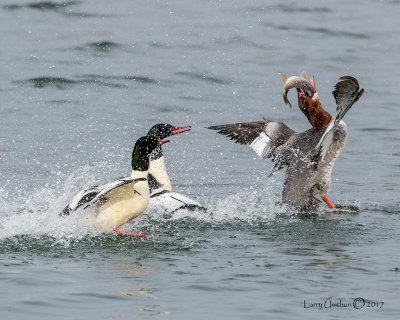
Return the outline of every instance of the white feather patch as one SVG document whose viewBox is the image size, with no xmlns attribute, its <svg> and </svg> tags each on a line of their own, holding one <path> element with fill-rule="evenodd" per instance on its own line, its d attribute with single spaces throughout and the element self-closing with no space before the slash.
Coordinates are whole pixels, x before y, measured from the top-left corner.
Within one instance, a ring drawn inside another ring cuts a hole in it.
<svg viewBox="0 0 400 320">
<path fill-rule="evenodd" d="M 203 207 L 199 203 L 181 194 L 173 192 L 166 192 L 152 198 L 150 198 L 150 205 L 156 207 L 160 207 L 158 206 L 164 207 L 167 211 L 171 212 L 185 206 L 194 206 Z"/>
<path fill-rule="evenodd" d="M 257 138 L 253 140 L 253 141 L 250 145 L 251 148 L 256 152 L 258 156 L 262 158 L 265 157 L 269 149 L 269 143 L 271 140 L 266 134 L 265 132 L 261 132 Z"/>
<path fill-rule="evenodd" d="M 321 146 L 321 160 L 324 161 L 326 154 L 328 151 L 329 147 L 332 143 L 333 137 L 333 129 L 335 125 L 335 119 L 332 119 L 330 122 L 321 138 L 316 147 L 316 149 L 319 149 Z"/>
<path fill-rule="evenodd" d="M 95 188 L 91 189 L 86 189 L 79 192 L 72 200 L 69 205 L 69 207 L 71 211 L 75 211 L 77 209 L 78 205 L 82 198 L 89 194 L 89 193 L 100 192 L 100 190 Z"/>
</svg>

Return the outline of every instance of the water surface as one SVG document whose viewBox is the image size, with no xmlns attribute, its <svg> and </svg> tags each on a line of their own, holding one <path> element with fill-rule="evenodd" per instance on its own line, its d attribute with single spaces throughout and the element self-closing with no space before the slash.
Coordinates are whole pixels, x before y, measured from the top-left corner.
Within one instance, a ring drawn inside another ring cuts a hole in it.
<svg viewBox="0 0 400 320">
<path fill-rule="evenodd" d="M 328 2 L 234 1 L 94 1 L 10 1 L 2 1 L 0 8 L 0 74 L 0 249 L 1 289 L 0 315 L 2 319 L 140 319 L 144 317 L 168 319 L 291 319 L 299 317 L 307 319 L 397 319 L 399 313 L 400 163 L 399 94 L 397 88 L 400 43 L 398 14 L 400 7 L 399 1 Z M 341 75 L 353 75 L 366 92 L 345 117 L 349 132 L 347 144 L 334 169 L 330 197 L 334 203 L 356 207 L 359 213 L 353 215 L 299 214 L 279 205 L 283 173 L 267 179 L 272 163 L 258 159 L 252 151 L 206 129 L 209 125 L 258 120 L 263 117 L 284 122 L 297 131 L 308 129 L 308 123 L 299 110 L 287 108 L 283 103 L 280 74 L 297 75 L 304 71 L 315 76 L 320 98 L 329 112 L 336 112 L 331 91 Z M 152 125 L 161 122 L 192 126 L 191 133 L 171 138 L 164 151 L 174 189 L 206 205 L 212 213 L 186 212 L 170 215 L 153 209 L 126 225 L 124 229 L 149 234 L 147 240 L 98 232 L 88 225 L 88 217 L 82 214 L 60 219 L 57 214 L 77 192 L 88 185 L 106 182 L 115 177 L 129 174 L 130 153 L 136 139 L 147 132 Z M 363 308 L 345 307 L 318 308 L 317 303 L 353 303 L 359 296 L 367 302 Z M 372 302 L 385 302 L 381 307 L 367 307 Z"/>
</svg>

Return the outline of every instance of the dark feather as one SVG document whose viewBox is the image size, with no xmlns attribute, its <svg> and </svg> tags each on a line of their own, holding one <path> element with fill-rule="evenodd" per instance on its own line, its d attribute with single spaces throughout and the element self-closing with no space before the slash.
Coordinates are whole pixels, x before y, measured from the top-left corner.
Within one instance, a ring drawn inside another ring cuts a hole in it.
<svg viewBox="0 0 400 320">
<path fill-rule="evenodd" d="M 287 141 L 292 135 L 296 133 L 295 131 L 291 129 L 285 124 L 281 122 L 276 122 L 265 119 L 263 121 L 240 123 L 221 125 L 207 127 L 210 129 L 217 130 L 221 134 L 228 136 L 233 140 L 235 140 L 237 143 L 249 145 L 263 132 L 271 139 L 271 144 L 280 145 Z"/>
<path fill-rule="evenodd" d="M 216 130 L 220 133 L 230 137 L 238 143 L 249 145 L 261 158 L 272 158 L 272 160 L 277 162 L 275 166 L 274 171 L 280 170 L 288 164 L 287 155 L 289 146 L 287 145 L 289 140 L 296 135 L 296 132 L 283 123 L 271 121 L 264 119 L 264 121 L 241 123 L 223 125 L 208 127 L 211 129 Z"/>
<path fill-rule="evenodd" d="M 359 90 L 359 86 L 358 81 L 354 77 L 348 76 L 343 76 L 339 79 L 343 80 L 336 84 L 335 89 L 332 93 L 333 93 L 337 105 L 337 109 L 338 115 L 336 121 L 340 121 L 356 101 L 363 95 L 364 89 Z"/>
<path fill-rule="evenodd" d="M 259 135 L 262 131 L 263 132 L 267 121 L 259 121 L 255 122 L 239 123 L 222 125 L 212 126 L 208 127 L 209 129 L 216 130 L 221 134 L 228 136 L 233 140 L 238 143 L 248 145 L 252 143 Z"/>
<path fill-rule="evenodd" d="M 150 193 L 151 193 L 155 190 L 163 186 L 156 180 L 152 174 L 148 174 L 148 181 Z"/>
</svg>

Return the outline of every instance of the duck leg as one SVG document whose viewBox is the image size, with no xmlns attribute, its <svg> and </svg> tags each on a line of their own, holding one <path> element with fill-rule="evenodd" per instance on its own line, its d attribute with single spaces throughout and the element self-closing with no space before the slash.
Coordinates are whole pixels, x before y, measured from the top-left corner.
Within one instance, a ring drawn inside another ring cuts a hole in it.
<svg viewBox="0 0 400 320">
<path fill-rule="evenodd" d="M 323 195 L 321 195 L 321 197 L 323 200 L 327 205 L 329 209 L 336 209 L 333 203 L 329 200 L 325 194 Z"/>
<path fill-rule="evenodd" d="M 327 210 L 332 211 L 342 212 L 347 213 L 354 213 L 358 211 L 343 209 L 336 208 L 334 204 L 327 198 L 326 194 L 323 195 L 321 195 L 321 197 L 325 203 L 326 203 L 328 207 Z"/>
</svg>

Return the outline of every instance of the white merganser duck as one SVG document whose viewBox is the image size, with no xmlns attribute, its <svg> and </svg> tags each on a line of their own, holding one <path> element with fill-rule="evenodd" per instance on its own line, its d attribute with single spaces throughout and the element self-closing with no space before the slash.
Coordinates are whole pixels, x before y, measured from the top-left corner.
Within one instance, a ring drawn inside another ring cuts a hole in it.
<svg viewBox="0 0 400 320">
<path fill-rule="evenodd" d="M 330 208 L 340 211 L 327 199 L 326 194 L 330 189 L 331 174 L 334 164 L 344 147 L 347 135 L 347 126 L 341 119 L 357 100 L 362 96 L 364 89 L 359 90 L 359 84 L 355 78 L 348 76 L 341 77 L 341 81 L 337 83 L 333 93 L 337 106 L 337 115 L 333 118 L 322 106 L 317 93 L 314 78 L 307 82 L 305 74 L 301 77 L 290 77 L 282 76 L 284 83 L 283 95 L 285 102 L 289 103 L 286 94 L 292 88 L 297 88 L 299 107 L 307 117 L 312 126 L 309 130 L 299 133 L 295 132 L 282 122 L 276 122 L 265 119 L 262 121 L 213 126 L 208 127 L 230 137 L 238 143 L 249 145 L 262 158 L 271 158 L 276 163 L 270 175 L 283 168 L 287 167 L 282 196 L 283 202 L 303 211 L 315 211 L 318 207 L 320 202 L 314 195 L 320 195 Z"/>
<path fill-rule="evenodd" d="M 60 215 L 65 216 L 81 207 L 84 209 L 93 208 L 96 214 L 94 225 L 101 229 L 114 229 L 140 215 L 147 207 L 149 202 L 150 196 L 148 181 L 149 161 L 149 157 L 152 151 L 168 141 L 162 141 L 154 137 L 145 136 L 138 139 L 132 153 L 132 172 L 130 177 L 118 179 L 112 182 L 99 186 L 95 186 L 84 190 L 78 193 L 73 199 L 68 206 L 63 209 Z"/>
<path fill-rule="evenodd" d="M 205 211 L 207 209 L 197 202 L 181 194 L 172 191 L 172 186 L 168 175 L 166 169 L 164 157 L 161 146 L 154 149 L 150 156 L 149 182 L 150 192 L 150 205 L 163 208 L 170 213 L 173 213 L 180 209 L 199 210 Z M 169 124 L 155 124 L 149 131 L 147 135 L 155 137 L 161 140 L 170 136 L 190 131 L 190 126 L 176 127 Z"/>
</svg>

